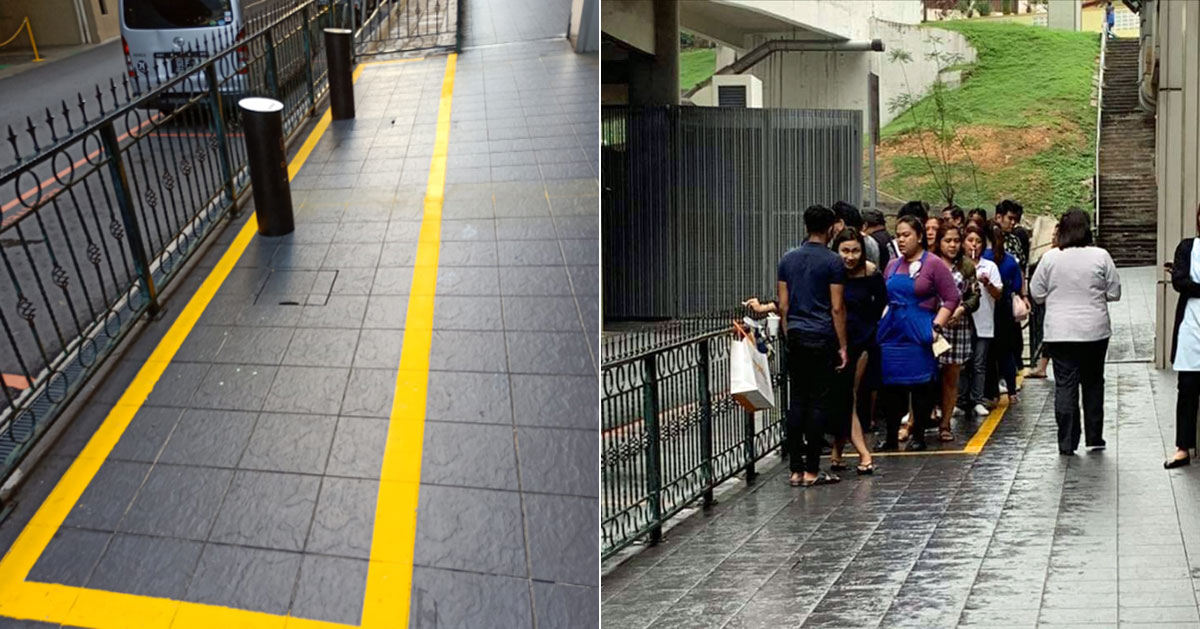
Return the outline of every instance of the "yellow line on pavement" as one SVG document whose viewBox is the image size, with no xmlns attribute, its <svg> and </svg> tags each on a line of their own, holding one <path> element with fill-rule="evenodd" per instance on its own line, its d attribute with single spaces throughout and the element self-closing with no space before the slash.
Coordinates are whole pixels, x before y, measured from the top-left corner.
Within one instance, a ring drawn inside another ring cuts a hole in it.
<svg viewBox="0 0 1200 629">
<path fill-rule="evenodd" d="M 457 54 L 448 57 L 441 91 L 434 148 L 428 179 L 402 344 L 402 353 L 398 370 L 380 480 L 362 619 L 363 627 L 409 627 L 414 551 L 430 356 L 446 167 L 450 130 L 450 118 Z"/>
<path fill-rule="evenodd" d="M 245 627 L 270 627 L 282 629 L 347 629 L 347 625 L 175 600 L 39 582 L 26 581 L 28 574 L 82 495 L 249 244 L 257 232 L 256 216 L 251 215 L 221 258 L 184 307 L 113 408 L 0 561 L 0 616 L 96 629 L 125 628 L 149 629 L 168 628 L 199 629 Z M 289 179 L 294 178 L 329 125 L 331 116 L 327 109 L 289 164 Z M 364 69 L 358 66 L 352 77 L 356 81 Z"/>
</svg>

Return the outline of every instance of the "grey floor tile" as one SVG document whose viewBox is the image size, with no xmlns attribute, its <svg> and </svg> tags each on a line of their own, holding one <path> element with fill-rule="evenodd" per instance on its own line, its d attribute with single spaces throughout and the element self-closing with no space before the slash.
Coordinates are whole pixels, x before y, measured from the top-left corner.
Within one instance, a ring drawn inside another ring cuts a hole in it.
<svg viewBox="0 0 1200 629">
<path fill-rule="evenodd" d="M 299 573 L 302 555 L 297 553 L 214 544 L 206 544 L 194 577 L 189 586 L 185 600 L 196 602 L 281 615 L 288 610 Z"/>
<path fill-rule="evenodd" d="M 347 367 L 351 366 L 358 343 L 359 331 L 354 329 L 311 328 L 296 330 L 286 351 L 282 358 L 282 364 L 292 366 L 335 367 Z"/>
<path fill-rule="evenodd" d="M 161 464 L 154 467 L 117 529 L 123 532 L 197 540 L 205 540 L 233 474 L 231 470 Z"/>
<path fill-rule="evenodd" d="M 369 302 L 363 324 L 363 328 L 388 329 L 404 329 L 408 302 L 407 297 L 402 295 L 381 296 L 374 295 L 369 298 Z"/>
<path fill-rule="evenodd" d="M 407 267 L 380 267 L 375 272 L 372 294 L 374 296 L 393 296 L 410 295 L 412 288 L 413 274 L 414 268 Z"/>
<path fill-rule="evenodd" d="M 374 417 L 386 418 L 391 416 L 391 409 L 396 383 L 397 369 L 373 369 L 353 368 L 351 372 L 340 411 L 343 416 Z"/>
<path fill-rule="evenodd" d="M 379 481 L 362 479 L 326 477 L 321 487 L 320 495 L 305 549 L 309 553 L 315 553 L 365 559 L 369 559 L 374 525 L 374 517 L 379 488 Z"/>
<path fill-rule="evenodd" d="M 432 420 L 504 424 L 511 424 L 512 418 L 508 377 L 500 373 L 486 373 L 430 371 L 427 395 L 426 418 Z"/>
<path fill-rule="evenodd" d="M 497 243 L 499 265 L 512 267 L 535 266 L 560 266 L 564 264 L 563 253 L 558 240 L 529 240 L 525 241 L 501 241 Z"/>
<path fill-rule="evenodd" d="M 155 461 L 183 412 L 182 408 L 143 406 L 134 417 L 109 455 L 109 459 L 130 461 L 151 462 Z"/>
<path fill-rule="evenodd" d="M 346 624 L 354 626 L 360 625 L 368 565 L 366 561 L 337 557 L 328 557 L 316 555 L 306 555 L 301 566 L 295 595 L 290 614 L 298 617 Z"/>
<path fill-rule="evenodd" d="M 302 551 L 312 518 L 320 482 L 318 477 L 291 474 L 251 471 L 238 471 L 235 476 L 214 525 L 209 539 L 214 542 L 295 551 Z"/>
<path fill-rule="evenodd" d="M 279 373 L 262 408 L 266 412 L 336 415 L 342 402 L 343 395 L 346 390 L 349 369 L 333 367 L 299 367 L 285 366 L 279 368 Z"/>
<path fill-rule="evenodd" d="M 314 328 L 356 328 L 361 324 L 367 308 L 368 297 L 364 295 L 347 295 L 335 294 L 330 296 L 324 305 L 308 305 L 303 308 L 297 325 L 301 327 Z"/>
<path fill-rule="evenodd" d="M 484 266 L 497 265 L 497 256 L 496 241 L 478 241 L 476 242 L 443 242 L 439 249 L 438 263 L 440 267 Z"/>
<path fill-rule="evenodd" d="M 196 566 L 203 546 L 202 542 L 135 535 L 117 534 L 113 538 L 87 584 L 89 588 L 162 598 L 179 599 L 183 597 Z"/>
<path fill-rule="evenodd" d="M 325 473 L 332 476 L 340 476 L 379 479 L 388 430 L 388 420 L 368 417 L 341 417 L 338 422 Z"/>
<path fill-rule="evenodd" d="M 516 331 L 542 331 L 579 332 L 585 330 L 582 326 L 579 307 L 572 297 L 525 297 L 515 296 L 504 298 L 505 329 Z"/>
<path fill-rule="evenodd" d="M 259 417 L 252 434 L 238 465 L 242 469 L 298 473 L 319 475 L 324 472 L 338 418 L 333 416 L 262 413 Z"/>
<path fill-rule="evenodd" d="M 442 295 L 500 295 L 499 274 L 495 267 L 458 267 L 446 268 L 438 267 L 437 294 Z"/>
<path fill-rule="evenodd" d="M 438 296 L 435 301 L 434 310 L 434 329 L 447 330 L 504 330 L 504 323 L 499 297 L 477 296 L 462 297 L 458 296 Z"/>
<path fill-rule="evenodd" d="M 444 219 L 442 223 L 441 242 L 466 241 L 479 241 L 484 240 L 491 241 L 496 239 L 496 230 L 494 221 L 490 219 Z"/>
<path fill-rule="evenodd" d="M 186 406 L 208 371 L 209 365 L 201 363 L 171 362 L 155 384 L 146 401 L 147 405 L 182 407 Z"/>
<path fill-rule="evenodd" d="M 499 332 L 434 330 L 430 359 L 430 370 L 446 371 L 504 372 L 508 369 L 507 356 L 504 343 L 504 334 Z"/>
<path fill-rule="evenodd" d="M 529 554 L 533 578 L 582 585 L 598 585 L 599 550 L 594 540 L 597 516 L 596 499 L 526 493 L 523 498 L 529 543 Z"/>
<path fill-rule="evenodd" d="M 480 574 L 416 566 L 414 570 L 410 609 L 410 625 L 416 627 L 444 626 L 467 627 L 489 626 L 504 627 L 521 627 L 532 626 L 528 580 L 504 576 Z"/>
<path fill-rule="evenodd" d="M 269 327 L 234 327 L 228 331 L 225 342 L 212 361 L 218 363 L 272 365 L 279 364 L 287 348 L 293 332 L 291 328 Z"/>
<path fill-rule="evenodd" d="M 374 267 L 380 263 L 380 258 L 383 247 L 382 243 L 367 244 L 335 244 L 331 244 L 321 268 L 332 269 Z"/>
<path fill-rule="evenodd" d="M 108 532 L 63 527 L 57 530 L 28 575 L 28 580 L 43 583 L 56 583 L 70 586 L 83 587 L 108 544 L 112 535 Z"/>
<path fill-rule="evenodd" d="M 429 422 L 425 424 L 421 479 L 424 483 L 493 489 L 518 490 L 517 462 L 513 439 L 513 430 L 512 426 L 443 422 Z"/>
<path fill-rule="evenodd" d="M 549 628 L 600 627 L 600 613 L 597 588 L 572 586 L 568 585 L 536 581 L 532 583 L 535 614 L 537 618 L 537 626 Z"/>
<path fill-rule="evenodd" d="M 214 365 L 208 371 L 193 397 L 190 404 L 191 408 L 203 408 L 256 411 L 261 409 L 268 390 L 275 378 L 277 368 L 258 365 Z"/>
<path fill-rule="evenodd" d="M 503 295 L 541 296 L 564 295 L 572 295 L 571 283 L 566 269 L 561 267 L 499 267 L 500 290 Z"/>
<path fill-rule="evenodd" d="M 593 266 L 570 266 L 568 269 L 571 279 L 572 286 L 575 293 L 581 295 L 599 295 L 599 266 L 591 265 Z"/>
<path fill-rule="evenodd" d="M 557 374 L 586 375 L 595 373 L 595 367 L 587 346 L 586 338 L 583 334 L 543 332 L 510 332 L 505 333 L 508 347 L 509 369 L 514 373 Z"/>
<path fill-rule="evenodd" d="M 203 363 L 211 362 L 224 343 L 231 328 L 227 326 L 196 326 L 191 330 L 175 355 L 175 360 L 181 362 L 180 371 L 193 370 Z"/>
<path fill-rule="evenodd" d="M 357 348 L 354 355 L 353 362 L 354 367 L 371 368 L 386 368 L 393 369 L 398 367 L 402 351 L 404 330 L 368 329 L 361 332 Z"/>
<path fill-rule="evenodd" d="M 64 525 L 108 531 L 116 530 L 118 523 L 124 515 L 149 473 L 151 468 L 149 464 L 118 461 L 107 461 L 102 466 L 64 520 Z"/>
<path fill-rule="evenodd" d="M 518 456 L 520 463 L 522 487 L 523 491 L 568 494 L 587 497 L 597 497 L 599 478 L 599 439 L 595 430 L 576 430 L 544 428 L 520 427 L 517 432 Z"/>
<path fill-rule="evenodd" d="M 599 392 L 597 380 L 593 377 L 580 376 L 530 375 L 513 374 L 511 382 L 514 405 L 514 420 L 516 424 L 523 425 L 588 429 L 595 429 L 598 425 Z"/>
<path fill-rule="evenodd" d="M 428 485 L 421 485 L 420 492 L 414 561 L 416 565 L 458 570 L 466 570 L 522 577 L 527 575 L 520 497 L 517 493 L 511 492 Z"/>
<path fill-rule="evenodd" d="M 161 453 L 159 461 L 164 463 L 232 468 L 236 465 L 253 431 L 257 414 L 246 411 L 226 411 L 202 409 L 185 411 L 180 418 L 174 432 Z"/>
</svg>

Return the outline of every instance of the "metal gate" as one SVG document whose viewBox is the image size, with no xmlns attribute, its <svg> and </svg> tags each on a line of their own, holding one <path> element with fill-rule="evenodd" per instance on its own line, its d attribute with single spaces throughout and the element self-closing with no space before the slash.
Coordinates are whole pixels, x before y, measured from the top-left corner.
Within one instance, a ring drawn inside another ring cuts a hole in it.
<svg viewBox="0 0 1200 629">
<path fill-rule="evenodd" d="M 341 27 L 354 29 L 356 54 L 365 56 L 412 53 L 445 50 L 458 50 L 460 45 L 458 35 L 461 5 L 466 0 L 334 0 L 333 7 L 334 23 Z"/>
<path fill-rule="evenodd" d="M 775 265 L 784 251 L 800 244 L 805 236 L 802 214 L 813 203 L 829 205 L 840 199 L 859 206 L 861 198 L 862 115 L 860 111 L 618 106 L 602 108 L 602 214 L 603 302 L 605 319 L 671 319 L 730 309 L 749 295 L 774 295 Z"/>
</svg>

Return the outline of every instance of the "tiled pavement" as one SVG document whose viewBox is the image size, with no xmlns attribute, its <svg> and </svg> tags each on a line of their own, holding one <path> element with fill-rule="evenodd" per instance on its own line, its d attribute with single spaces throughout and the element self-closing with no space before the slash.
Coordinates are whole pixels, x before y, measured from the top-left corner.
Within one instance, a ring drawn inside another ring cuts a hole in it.
<svg viewBox="0 0 1200 629">
<path fill-rule="evenodd" d="M 1196 596 L 1200 583 L 1200 475 L 1190 468 L 1166 472 L 1160 464 L 1173 447 L 1174 375 L 1143 362 L 1107 365 L 1107 451 L 1060 458 L 1055 445 L 1052 382 L 1027 381 L 1022 402 L 1007 413 L 981 454 L 915 456 L 883 458 L 878 477 L 850 478 L 840 485 L 808 490 L 788 488 L 784 466 L 723 501 L 709 513 L 696 513 L 669 532 L 663 545 L 647 549 L 608 572 L 601 581 L 604 627 L 1026 627 L 1060 625 L 1086 626 L 1200 627 Z M 1152 337 L 1141 320 L 1135 332 L 1124 327 L 1153 295 L 1154 271 L 1123 270 L 1126 302 L 1115 311 L 1118 333 Z"/>
<path fill-rule="evenodd" d="M 406 313 L 446 58 L 367 67 L 356 85 L 357 119 L 332 124 L 293 182 L 297 231 L 283 238 L 254 238 L 29 575 L 27 579 L 358 625 L 362 610 L 381 464 L 404 335 Z M 572 54 L 565 40 L 498 47 L 459 55 L 455 79 L 416 532 L 410 627 L 596 627 L 596 389 L 598 186 L 596 175 L 597 58 Z M 233 223 L 173 296 L 166 316 L 147 328 L 20 490 L 16 510 L 0 526 L 0 547 L 7 548 L 92 434 L 241 226 Z M 50 626 L 2 619 L 0 626 Z"/>
</svg>

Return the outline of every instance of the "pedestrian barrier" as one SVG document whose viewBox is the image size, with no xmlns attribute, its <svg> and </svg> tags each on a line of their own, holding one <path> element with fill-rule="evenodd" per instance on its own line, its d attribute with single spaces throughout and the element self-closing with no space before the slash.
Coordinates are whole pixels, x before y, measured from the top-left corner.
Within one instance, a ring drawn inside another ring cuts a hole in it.
<svg viewBox="0 0 1200 629">
<path fill-rule="evenodd" d="M 32 32 L 32 27 L 29 18 L 25 17 L 15 33 L 8 39 L 0 43 L 0 49 L 16 40 L 23 29 L 27 32 L 34 57 L 33 61 L 38 62 L 45 61 L 38 53 L 34 36 Z"/>
<path fill-rule="evenodd" d="M 143 315 L 155 316 L 161 309 L 159 294 L 174 282 L 184 264 L 222 219 L 234 214 L 249 185 L 242 114 L 235 104 L 241 97 L 260 96 L 283 102 L 283 127 L 289 141 L 299 134 L 329 88 L 321 30 L 331 24 L 331 9 L 324 0 L 306 0 L 278 13 L 258 30 L 242 38 L 232 33 L 189 44 L 183 52 L 191 66 L 176 69 L 164 58 L 96 91 L 94 104 L 79 95 L 77 108 L 62 102 L 57 119 L 46 107 L 49 141 L 27 117 L 33 153 L 21 154 L 12 128 L 7 135 L 18 163 L 0 174 L 0 372 L 0 479 L 6 477 Z M 198 50 L 212 53 L 202 58 L 191 53 Z"/>
<path fill-rule="evenodd" d="M 785 442 L 784 409 L 787 393 L 785 346 L 777 339 L 770 342 L 770 360 L 776 403 L 773 410 L 754 413 L 747 412 L 730 396 L 730 319 L 726 319 L 721 329 L 681 339 L 641 353 L 629 353 L 617 359 L 606 358 L 602 368 L 601 532 L 602 558 L 607 558 L 642 538 L 652 545 L 661 540 L 663 523 L 697 500 L 707 507 L 713 502 L 713 488 L 741 472 L 750 483 L 755 479 L 755 462 Z"/>
</svg>

